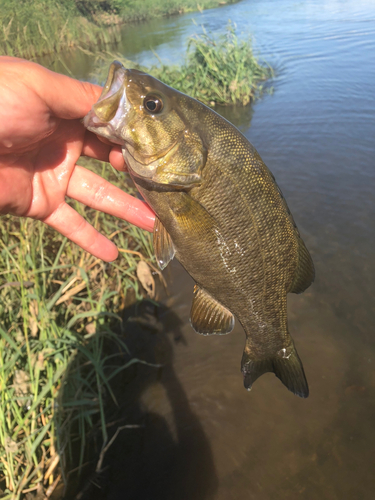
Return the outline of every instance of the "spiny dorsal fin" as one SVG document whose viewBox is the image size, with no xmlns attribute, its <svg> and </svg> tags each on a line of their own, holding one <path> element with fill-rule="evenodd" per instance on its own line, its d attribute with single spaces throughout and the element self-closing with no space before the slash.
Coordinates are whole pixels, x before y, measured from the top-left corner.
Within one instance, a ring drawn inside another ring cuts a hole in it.
<svg viewBox="0 0 375 500">
<path fill-rule="evenodd" d="M 312 283 L 314 281 L 315 275 L 314 265 L 311 257 L 304 243 L 300 237 L 299 240 L 298 266 L 295 273 L 294 280 L 291 286 L 290 292 L 299 294 L 306 290 Z"/>
<path fill-rule="evenodd" d="M 247 390 L 251 389 L 253 383 L 262 375 L 267 372 L 274 372 L 275 374 L 288 389 L 296 395 L 303 398 L 307 398 L 309 394 L 309 390 L 302 363 L 295 348 L 293 341 L 291 339 L 291 343 L 286 349 L 282 349 L 272 357 L 266 358 L 257 358 L 251 351 L 251 347 L 245 346 L 241 364 L 241 368 L 244 378 L 244 385 Z"/>
<path fill-rule="evenodd" d="M 155 255 L 159 266 L 162 271 L 174 257 L 175 253 L 175 248 L 172 241 L 171 237 L 158 217 L 156 215 L 153 233 L 153 242 Z"/>
<path fill-rule="evenodd" d="M 226 334 L 231 332 L 234 326 L 234 317 L 232 313 L 213 298 L 208 292 L 196 285 L 195 287 L 190 319 L 192 326 L 197 333 L 204 335 L 216 334 L 221 335 Z"/>
</svg>

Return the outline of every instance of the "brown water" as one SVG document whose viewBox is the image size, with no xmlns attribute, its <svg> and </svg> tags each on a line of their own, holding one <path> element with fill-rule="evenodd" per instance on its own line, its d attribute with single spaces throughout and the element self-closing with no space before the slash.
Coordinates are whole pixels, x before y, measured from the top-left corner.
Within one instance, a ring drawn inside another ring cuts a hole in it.
<svg viewBox="0 0 375 500">
<path fill-rule="evenodd" d="M 271 374 L 260 377 L 249 394 L 243 387 L 239 366 L 245 337 L 239 325 L 226 337 L 202 337 L 194 333 L 188 322 L 193 283 L 177 263 L 172 263 L 166 271 L 172 284 L 157 334 L 138 332 L 144 356 L 153 359 L 161 351 L 165 367 L 161 372 L 150 371 L 145 367 L 139 369 L 140 378 L 127 392 L 134 402 L 126 407 L 129 423 L 143 422 L 140 430 L 124 431 L 112 452 L 112 460 L 104 490 L 107 499 L 177 500 L 284 499 L 375 499 L 375 329 L 374 282 L 375 260 L 375 2 L 368 0 L 246 0 L 232 6 L 126 28 L 123 53 L 142 63 L 152 62 L 151 44 L 162 58 L 177 62 L 190 34 L 200 29 L 191 23 L 192 17 L 215 32 L 224 29 L 228 17 L 237 23 L 239 31 L 250 31 L 255 35 L 256 46 L 277 71 L 274 94 L 266 96 L 250 110 L 221 110 L 252 142 L 275 175 L 315 262 L 317 278 L 315 284 L 301 296 L 290 295 L 288 304 L 289 324 L 310 385 L 310 396 L 306 401 L 295 397 Z M 183 336 L 183 343 L 161 333 L 166 329 Z"/>
</svg>

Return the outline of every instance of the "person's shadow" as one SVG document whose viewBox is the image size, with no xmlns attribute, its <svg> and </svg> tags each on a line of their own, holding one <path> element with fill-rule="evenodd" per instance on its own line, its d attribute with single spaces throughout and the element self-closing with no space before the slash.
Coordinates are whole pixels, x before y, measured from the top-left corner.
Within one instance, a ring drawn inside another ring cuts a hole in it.
<svg viewBox="0 0 375 500">
<path fill-rule="evenodd" d="M 115 415 L 111 412 L 111 419 L 119 422 L 117 427 L 130 426 L 121 430 L 113 443 L 107 450 L 99 473 L 85 474 L 78 487 L 68 489 L 64 499 L 91 500 L 206 500 L 214 498 L 218 483 L 210 445 L 200 422 L 192 411 L 189 402 L 173 368 L 173 350 L 175 342 L 184 342 L 181 332 L 181 320 L 169 309 L 144 299 L 124 311 L 123 336 L 132 356 L 159 367 L 142 364 L 137 364 L 126 370 L 112 383 L 119 405 Z M 116 432 L 116 424 L 112 429 L 112 435 Z"/>
</svg>

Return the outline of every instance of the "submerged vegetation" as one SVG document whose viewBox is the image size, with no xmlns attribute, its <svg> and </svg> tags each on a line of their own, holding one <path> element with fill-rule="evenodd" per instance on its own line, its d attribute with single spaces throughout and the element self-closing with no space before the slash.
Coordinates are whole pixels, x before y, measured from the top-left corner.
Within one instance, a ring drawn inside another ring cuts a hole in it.
<svg viewBox="0 0 375 500">
<path fill-rule="evenodd" d="M 235 0 L 224 2 L 217 0 L 138 0 L 37 0 L 32 2 L 23 0 L 16 3 L 12 0 L 0 0 L 0 55 L 7 55 L 23 57 L 30 59 L 49 53 L 55 53 L 70 47 L 79 47 L 86 49 L 95 46 L 103 49 L 106 44 L 118 41 L 120 36 L 120 30 L 116 27 L 120 24 L 143 20 L 158 16 L 166 16 L 196 10 L 200 10 L 218 6 L 223 3 L 231 3 Z"/>
<path fill-rule="evenodd" d="M 136 272 L 139 261 L 152 268 L 153 253 L 150 234 L 126 223 L 73 202 L 74 207 L 99 230 L 115 242 L 120 250 L 120 257 L 111 265 L 91 256 L 45 225 L 37 221 L 6 216 L 0 219 L 0 474 L 0 494 L 2 498 L 17 499 L 29 492 L 44 492 L 47 498 L 60 480 L 64 470 L 63 464 L 72 445 L 70 433 L 73 424 L 81 437 L 78 452 L 78 465 L 82 465 L 86 433 L 96 424 L 104 447 L 108 442 L 104 398 L 112 398 L 111 380 L 122 370 L 139 360 L 130 358 L 124 340 L 113 329 L 122 322 L 118 313 L 130 302 L 143 296 Z M 102 175 L 114 183 L 124 187 L 123 175 L 112 170 L 107 173 L 99 162 L 89 161 L 102 169 Z M 64 398 L 62 403 L 61 391 L 64 386 Z"/>
</svg>

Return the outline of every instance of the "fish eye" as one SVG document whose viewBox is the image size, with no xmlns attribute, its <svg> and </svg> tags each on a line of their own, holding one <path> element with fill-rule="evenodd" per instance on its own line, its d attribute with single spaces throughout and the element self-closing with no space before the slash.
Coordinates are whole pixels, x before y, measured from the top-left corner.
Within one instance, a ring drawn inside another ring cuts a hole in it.
<svg viewBox="0 0 375 500">
<path fill-rule="evenodd" d="M 153 95 L 149 95 L 147 96 L 146 96 L 143 103 L 144 103 L 144 107 L 150 112 L 154 114 L 157 113 L 161 112 L 163 108 L 163 102 L 159 96 Z"/>
</svg>

